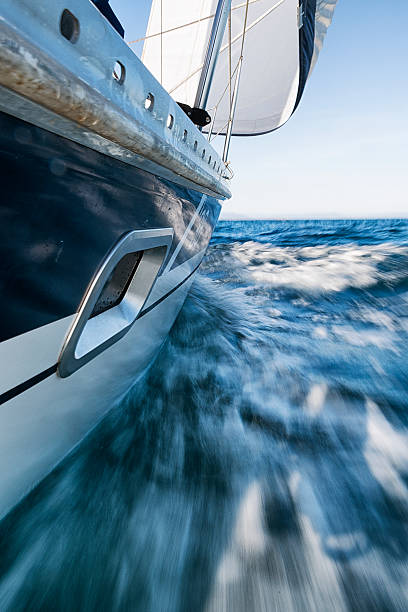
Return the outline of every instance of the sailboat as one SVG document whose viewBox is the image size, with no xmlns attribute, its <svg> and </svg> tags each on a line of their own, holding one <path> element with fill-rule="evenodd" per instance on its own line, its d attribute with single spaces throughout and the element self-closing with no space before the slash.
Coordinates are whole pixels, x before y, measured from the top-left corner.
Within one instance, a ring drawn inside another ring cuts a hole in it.
<svg viewBox="0 0 408 612">
<path fill-rule="evenodd" d="M 78 443 L 152 363 L 179 312 L 204 255 L 223 202 L 231 196 L 230 136 L 270 133 L 284 124 L 297 107 L 331 19 L 336 1 L 306 0 L 230 0 L 153 0 L 141 61 L 124 40 L 124 29 L 106 0 L 6 0 L 0 6 L 0 123 L 1 215 L 0 232 L 2 297 L 1 310 L 0 517 L 4 515 Z M 222 137 L 221 151 L 212 145 Z"/>
</svg>

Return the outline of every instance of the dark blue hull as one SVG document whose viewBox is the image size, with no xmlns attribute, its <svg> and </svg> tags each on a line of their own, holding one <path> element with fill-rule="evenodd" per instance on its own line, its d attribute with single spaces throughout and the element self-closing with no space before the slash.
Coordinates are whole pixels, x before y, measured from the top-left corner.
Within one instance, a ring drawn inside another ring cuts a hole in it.
<svg viewBox="0 0 408 612">
<path fill-rule="evenodd" d="M 183 263 L 204 249 L 209 241 L 220 210 L 218 201 L 208 195 L 191 229 L 194 238 L 179 244 L 202 198 L 201 193 L 180 186 L 6 114 L 0 112 L 0 161 L 2 189 L 0 215 L 0 277 L 2 290 L 0 342 L 57 320 L 76 312 L 86 289 L 106 254 L 123 234 L 132 230 L 170 227 L 174 229 L 174 239 L 168 257 L 178 248 L 178 253 L 173 266 Z"/>
</svg>

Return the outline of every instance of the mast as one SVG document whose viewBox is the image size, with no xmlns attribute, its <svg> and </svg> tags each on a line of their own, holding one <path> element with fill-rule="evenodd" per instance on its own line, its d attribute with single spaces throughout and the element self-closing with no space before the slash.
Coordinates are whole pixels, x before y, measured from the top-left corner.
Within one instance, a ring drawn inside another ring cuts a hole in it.
<svg viewBox="0 0 408 612">
<path fill-rule="evenodd" d="M 224 34 L 231 5 L 231 0 L 219 0 L 218 3 L 209 41 L 202 70 L 194 104 L 194 107 L 205 109 L 208 99 L 219 51 Z"/>
</svg>

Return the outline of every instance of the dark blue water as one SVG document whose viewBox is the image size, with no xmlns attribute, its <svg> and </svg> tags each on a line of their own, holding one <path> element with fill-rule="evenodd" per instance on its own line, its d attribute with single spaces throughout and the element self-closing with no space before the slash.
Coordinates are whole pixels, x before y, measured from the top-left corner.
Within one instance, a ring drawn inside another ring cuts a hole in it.
<svg viewBox="0 0 408 612">
<path fill-rule="evenodd" d="M 177 322 L 154 365 L 82 444 L 1 526 L 0 610 L 109 610 L 150 612 L 231 611 L 407 611 L 408 602 L 408 221 L 220 222 L 204 263 Z"/>
</svg>

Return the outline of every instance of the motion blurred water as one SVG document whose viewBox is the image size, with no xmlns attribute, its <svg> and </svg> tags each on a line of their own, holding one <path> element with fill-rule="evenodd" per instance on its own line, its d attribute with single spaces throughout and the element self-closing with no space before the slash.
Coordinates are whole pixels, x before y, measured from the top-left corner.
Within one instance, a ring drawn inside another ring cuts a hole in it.
<svg viewBox="0 0 408 612">
<path fill-rule="evenodd" d="M 408 607 L 408 375 L 408 221 L 220 222 L 203 265 L 177 322 L 155 363 L 73 454 L 1 523 L 0 610 L 107 610 L 155 612 L 226 611 L 406 611 Z"/>
</svg>

